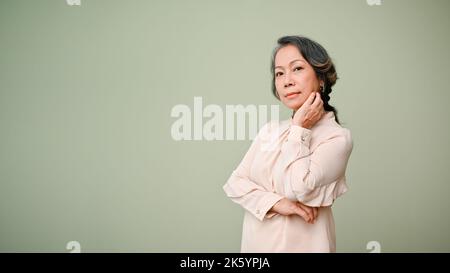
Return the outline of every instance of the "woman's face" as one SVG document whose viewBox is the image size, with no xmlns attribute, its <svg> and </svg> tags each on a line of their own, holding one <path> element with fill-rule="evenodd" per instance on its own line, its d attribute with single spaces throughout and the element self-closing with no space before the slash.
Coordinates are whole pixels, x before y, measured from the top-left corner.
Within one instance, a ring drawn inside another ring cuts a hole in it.
<svg viewBox="0 0 450 273">
<path fill-rule="evenodd" d="M 290 109 L 297 110 L 301 107 L 311 93 L 319 91 L 320 83 L 312 67 L 303 57 L 295 46 L 291 45 L 287 45 L 279 49 L 275 57 L 275 67 L 274 71 L 275 77 L 275 86 L 281 101 L 285 105 Z"/>
</svg>

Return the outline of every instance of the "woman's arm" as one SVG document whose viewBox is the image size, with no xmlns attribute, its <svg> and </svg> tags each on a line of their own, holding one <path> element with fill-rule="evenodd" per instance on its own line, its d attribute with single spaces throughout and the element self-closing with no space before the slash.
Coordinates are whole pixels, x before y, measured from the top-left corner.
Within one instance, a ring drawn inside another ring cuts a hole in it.
<svg viewBox="0 0 450 273">
<path fill-rule="evenodd" d="M 297 215 L 303 218 L 307 222 L 313 224 L 318 216 L 318 207 L 310 207 L 305 205 L 300 202 L 295 202 L 290 200 L 286 198 L 283 198 L 276 203 L 270 210 L 270 212 L 274 212 L 286 216 L 293 215 Z"/>
<path fill-rule="evenodd" d="M 258 219 L 262 221 L 265 218 L 271 218 L 277 213 L 273 212 L 268 213 L 275 203 L 276 203 L 284 197 L 274 192 L 268 191 L 263 187 L 249 178 L 250 174 L 250 169 L 256 153 L 261 149 L 260 138 L 268 126 L 267 123 L 259 132 L 242 160 L 238 166 L 233 172 L 223 188 L 227 196 L 234 202 L 238 204 L 251 213 Z"/>
<path fill-rule="evenodd" d="M 282 176 L 287 184 L 287 189 L 292 191 L 299 201 L 311 206 L 327 206 L 332 204 L 334 198 L 333 193 L 336 181 L 345 178 L 345 171 L 353 146 L 350 131 L 343 128 L 338 130 L 326 140 L 317 146 L 313 153 L 310 150 L 311 131 L 295 125 L 291 126 L 287 141 L 283 145 L 281 151 L 280 160 L 283 160 L 284 170 Z"/>
<path fill-rule="evenodd" d="M 284 167 L 283 172 L 277 176 L 282 177 L 286 185 L 286 195 L 295 195 L 298 200 L 310 206 L 327 206 L 331 205 L 338 193 L 346 190 L 342 184 L 337 185 L 337 181 L 345 178 L 345 172 L 348 160 L 353 147 L 350 131 L 344 128 L 338 129 L 327 139 L 320 143 L 312 153 L 310 149 L 311 133 L 310 129 L 321 119 L 324 113 L 323 108 L 323 102 L 318 94 L 312 93 L 303 105 L 295 113 L 287 140 L 282 146 L 280 159 Z"/>
</svg>

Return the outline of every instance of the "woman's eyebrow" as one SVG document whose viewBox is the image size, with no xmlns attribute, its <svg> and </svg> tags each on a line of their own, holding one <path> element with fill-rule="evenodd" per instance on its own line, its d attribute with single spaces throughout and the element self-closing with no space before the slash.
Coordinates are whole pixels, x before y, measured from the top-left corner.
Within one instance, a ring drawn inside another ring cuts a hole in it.
<svg viewBox="0 0 450 273">
<path fill-rule="evenodd" d="M 297 61 L 304 62 L 303 60 L 299 59 L 294 59 L 296 60 L 292 60 L 289 64 L 290 65 L 295 62 Z M 282 68 L 282 66 L 277 66 L 274 68 Z"/>
</svg>

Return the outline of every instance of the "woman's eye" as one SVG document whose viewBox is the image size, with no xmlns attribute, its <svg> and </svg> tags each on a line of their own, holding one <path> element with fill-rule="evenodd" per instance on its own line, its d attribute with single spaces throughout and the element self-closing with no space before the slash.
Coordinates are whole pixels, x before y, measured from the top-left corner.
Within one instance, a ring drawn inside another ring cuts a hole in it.
<svg viewBox="0 0 450 273">
<path fill-rule="evenodd" d="M 304 69 L 301 67 L 298 67 L 294 68 L 294 71 L 300 70 Z"/>
<path fill-rule="evenodd" d="M 277 77 L 282 75 L 284 73 L 280 72 L 276 72 L 275 75 Z"/>
</svg>

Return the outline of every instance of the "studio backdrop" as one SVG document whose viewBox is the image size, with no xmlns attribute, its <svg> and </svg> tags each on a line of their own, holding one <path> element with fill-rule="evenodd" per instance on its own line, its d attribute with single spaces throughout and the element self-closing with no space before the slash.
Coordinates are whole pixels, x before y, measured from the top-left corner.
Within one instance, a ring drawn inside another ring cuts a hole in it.
<svg viewBox="0 0 450 273">
<path fill-rule="evenodd" d="M 338 252 L 450 252 L 450 127 L 449 52 L 450 0 L 341 0 L 230 0 L 132 0 L 1 0 L 0 8 L 0 252 L 240 252 L 243 209 L 229 200 L 222 188 L 248 149 L 252 140 L 251 113 L 258 113 L 258 124 L 279 115 L 280 120 L 288 119 L 291 114 L 271 93 L 270 58 L 278 38 L 287 35 L 303 35 L 324 45 L 335 64 L 338 78 L 329 102 L 338 109 L 341 124 L 352 132 L 354 148 L 346 172 L 349 191 L 333 203 Z M 245 110 L 244 135 L 230 119 L 238 109 Z M 210 122 L 213 114 L 215 127 L 214 132 Z"/>
</svg>

